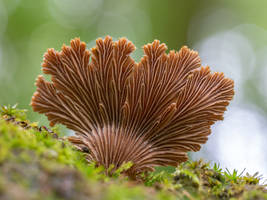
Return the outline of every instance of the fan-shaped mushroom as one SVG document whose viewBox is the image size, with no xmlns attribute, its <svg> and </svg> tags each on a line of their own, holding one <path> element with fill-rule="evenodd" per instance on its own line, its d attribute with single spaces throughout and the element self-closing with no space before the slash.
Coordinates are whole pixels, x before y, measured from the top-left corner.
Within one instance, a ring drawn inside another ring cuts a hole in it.
<svg viewBox="0 0 267 200">
<path fill-rule="evenodd" d="M 86 45 L 78 39 L 71 40 L 71 47 L 63 45 L 61 53 L 50 48 L 45 54 L 42 68 L 44 73 L 52 76 L 51 82 L 45 81 L 42 75 L 36 81 L 37 91 L 32 98 L 31 104 L 34 111 L 45 114 L 50 122 L 51 127 L 58 122 L 75 131 L 76 135 L 68 139 L 81 150 L 84 146 L 89 149 L 87 156 L 87 161 L 94 161 L 99 165 L 103 165 L 107 170 L 112 163 L 116 169 L 126 162 L 132 161 L 133 165 L 126 173 L 134 178 L 144 171 L 151 171 L 156 166 L 163 166 L 170 165 L 174 166 L 187 160 L 187 151 L 198 151 L 211 132 L 210 127 L 215 121 L 223 119 L 223 114 L 234 94 L 234 84 L 232 80 L 224 77 L 223 73 L 211 73 L 209 67 L 201 67 L 200 59 L 197 52 L 191 50 L 183 46 L 179 52 L 171 51 L 167 54 L 165 45 L 156 40 L 152 43 L 144 46 L 144 56 L 138 64 L 129 55 L 135 50 L 135 46 L 124 37 L 115 42 L 108 35 L 105 39 L 97 39 L 95 48 L 90 51 L 86 49 Z"/>
</svg>

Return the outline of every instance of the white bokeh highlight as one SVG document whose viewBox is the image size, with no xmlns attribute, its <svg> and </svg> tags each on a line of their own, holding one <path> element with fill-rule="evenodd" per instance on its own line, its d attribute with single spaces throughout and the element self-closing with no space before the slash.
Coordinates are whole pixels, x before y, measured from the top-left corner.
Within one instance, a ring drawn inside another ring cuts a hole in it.
<svg viewBox="0 0 267 200">
<path fill-rule="evenodd" d="M 232 107 L 226 115 L 224 122 L 214 128 L 213 130 L 217 140 L 216 145 L 218 149 L 217 156 L 221 162 L 222 166 L 232 170 L 236 168 L 240 170 L 244 169 L 251 174 L 252 174 L 258 171 L 263 174 L 267 175 L 265 156 L 267 142 L 266 139 L 266 135 L 263 134 L 267 127 L 265 124 L 267 124 L 266 120 L 256 109 L 245 107 L 236 107 Z M 211 151 L 213 149 L 208 149 Z"/>
</svg>

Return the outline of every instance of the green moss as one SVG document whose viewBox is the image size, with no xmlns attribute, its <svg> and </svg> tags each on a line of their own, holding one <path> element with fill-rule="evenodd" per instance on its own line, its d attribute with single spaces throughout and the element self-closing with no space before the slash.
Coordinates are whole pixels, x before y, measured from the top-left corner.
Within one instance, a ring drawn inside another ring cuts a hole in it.
<svg viewBox="0 0 267 200">
<path fill-rule="evenodd" d="M 227 169 L 224 173 L 216 163 L 211 169 L 209 163 L 205 163 L 201 160 L 193 162 L 186 162 L 179 166 L 176 171 L 174 175 L 175 184 L 177 185 L 177 190 L 182 191 L 187 190 L 194 198 L 199 197 L 207 199 L 228 199 L 232 198 L 245 199 L 247 198 L 245 197 L 257 190 L 263 199 L 266 197 L 262 194 L 267 194 L 266 185 L 261 185 L 259 184 L 261 177 L 256 173 L 252 176 L 247 173 L 244 177 L 242 171 L 239 175 L 235 169 L 232 173 Z"/>
<path fill-rule="evenodd" d="M 96 168 L 94 164 L 89 164 L 85 161 L 84 156 L 81 152 L 76 151 L 71 144 L 63 139 L 58 137 L 58 131 L 38 127 L 37 123 L 32 123 L 26 120 L 25 110 L 18 110 L 13 106 L 2 107 L 0 114 L 0 199 L 43 199 L 47 200 L 68 199 L 105 199 L 109 200 L 118 199 L 160 199 L 164 200 L 181 199 L 267 199 L 267 195 L 266 186 L 259 184 L 261 177 L 256 173 L 253 175 L 239 173 L 235 170 L 232 172 L 228 171 L 224 172 L 216 163 L 212 168 L 209 164 L 202 161 L 188 162 L 181 164 L 173 174 L 173 169 L 167 168 L 158 168 L 154 173 L 143 174 L 143 182 L 138 182 L 130 181 L 121 173 L 131 167 L 132 163 L 125 163 L 125 165 L 114 173 L 113 177 L 107 177 L 104 173 L 103 167 Z"/>
<path fill-rule="evenodd" d="M 29 122 L 24 119 L 29 126 L 26 128 L 17 122 L 23 119 L 18 117 L 13 120 L 12 116 L 2 113 L 0 120 L 0 199 L 93 199 L 118 199 L 117 196 L 121 199 L 146 199 L 147 192 L 145 187 L 137 186 L 130 188 L 126 183 L 126 179 L 119 175 L 121 171 L 126 170 L 131 166 L 131 163 L 127 163 L 120 169 L 116 172 L 114 177 L 105 177 L 103 167 L 96 168 L 94 164 L 87 164 L 82 153 L 75 150 L 71 144 L 67 141 L 62 139 L 55 139 L 52 134 L 44 129 L 41 131 Z"/>
<path fill-rule="evenodd" d="M 26 114 L 27 110 L 23 109 L 19 109 L 17 108 L 17 104 L 16 104 L 12 106 L 11 105 L 5 106 L 1 106 L 0 111 L 1 116 L 5 116 L 6 114 L 6 116 L 14 118 L 20 120 L 26 120 Z"/>
</svg>

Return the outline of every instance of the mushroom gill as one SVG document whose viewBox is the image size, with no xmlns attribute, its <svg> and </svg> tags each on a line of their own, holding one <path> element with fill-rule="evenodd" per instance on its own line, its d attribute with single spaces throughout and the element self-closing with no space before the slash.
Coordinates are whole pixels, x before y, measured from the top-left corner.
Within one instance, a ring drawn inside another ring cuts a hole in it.
<svg viewBox="0 0 267 200">
<path fill-rule="evenodd" d="M 179 52 L 171 51 L 167 55 L 165 52 L 167 48 L 165 44 L 161 44 L 158 40 L 144 46 L 144 56 L 138 64 L 129 56 L 136 48 L 128 39 L 122 38 L 115 42 L 108 35 L 105 39 L 97 39 L 95 48 L 87 51 L 85 43 L 76 38 L 71 41 L 71 47 L 63 45 L 61 52 L 50 49 L 45 53 L 42 69 L 45 74 L 51 75 L 51 82 L 46 82 L 43 76 L 38 77 L 36 83 L 37 89 L 32 98 L 31 104 L 34 111 L 46 114 L 51 126 L 59 123 L 75 131 L 76 135 L 68 138 L 79 149 L 87 148 L 89 150 L 86 157 L 89 162 L 93 161 L 107 169 L 113 164 L 117 170 L 123 163 L 131 161 L 134 165 L 126 172 L 129 177 L 136 178 L 141 172 L 152 171 L 157 166 L 175 166 L 187 160 L 187 152 L 200 150 L 201 145 L 206 142 L 211 131 L 210 127 L 215 121 L 223 119 L 223 114 L 234 94 L 234 84 L 232 80 L 224 77 L 223 73 L 211 73 L 209 67 L 201 67 L 200 59 L 197 52 L 191 50 L 186 47 L 182 47 Z"/>
</svg>

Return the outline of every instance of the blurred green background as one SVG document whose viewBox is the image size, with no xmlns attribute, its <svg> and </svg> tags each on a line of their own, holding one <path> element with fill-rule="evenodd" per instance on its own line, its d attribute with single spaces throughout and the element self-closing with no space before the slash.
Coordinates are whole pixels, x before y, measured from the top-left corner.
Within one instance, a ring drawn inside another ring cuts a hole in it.
<svg viewBox="0 0 267 200">
<path fill-rule="evenodd" d="M 199 51 L 204 65 L 210 65 L 214 71 L 221 71 L 235 80 L 236 95 L 225 116 L 225 120 L 216 124 L 213 128 L 213 132 L 207 144 L 203 146 L 201 152 L 192 154 L 193 158 L 203 157 L 214 162 L 220 162 L 224 167 L 241 169 L 245 168 L 249 171 L 261 171 L 267 178 L 267 156 L 265 155 L 267 143 L 266 123 L 267 115 L 267 31 L 267 0 L 260 0 L 164 0 L 138 0 L 132 1 L 120 0 L 0 0 L 0 105 L 18 103 L 20 108 L 29 109 L 29 116 L 31 120 L 37 120 L 44 124 L 47 124 L 46 118 L 33 112 L 29 106 L 31 97 L 35 90 L 34 82 L 37 75 L 41 73 L 42 56 L 47 49 L 52 47 L 59 50 L 63 43 L 68 44 L 72 38 L 79 37 L 87 43 L 89 47 L 93 47 L 96 38 L 110 35 L 114 38 L 125 36 L 138 47 L 134 55 L 138 62 L 142 54 L 142 45 L 157 39 L 167 44 L 168 48 L 178 50 L 183 44 Z"/>
</svg>

